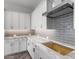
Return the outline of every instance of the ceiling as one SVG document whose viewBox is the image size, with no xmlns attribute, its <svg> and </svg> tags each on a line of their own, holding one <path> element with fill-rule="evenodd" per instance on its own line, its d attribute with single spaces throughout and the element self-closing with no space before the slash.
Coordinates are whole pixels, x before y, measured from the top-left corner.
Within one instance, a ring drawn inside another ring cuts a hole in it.
<svg viewBox="0 0 79 59">
<path fill-rule="evenodd" d="M 4 8 L 7 10 L 19 11 L 24 12 L 31 13 L 39 3 L 41 0 L 4 0 Z"/>
</svg>

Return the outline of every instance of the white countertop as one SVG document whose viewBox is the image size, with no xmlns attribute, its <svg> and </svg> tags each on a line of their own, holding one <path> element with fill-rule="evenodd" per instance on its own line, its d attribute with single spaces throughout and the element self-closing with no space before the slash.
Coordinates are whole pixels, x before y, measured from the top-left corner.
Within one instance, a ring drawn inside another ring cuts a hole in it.
<svg viewBox="0 0 79 59">
<path fill-rule="evenodd" d="M 37 35 L 33 36 L 30 36 L 30 38 L 36 41 L 42 43 L 50 41 L 54 42 L 59 44 L 70 48 L 75 49 L 75 46 L 70 45 L 56 40 L 57 41 L 46 38 L 39 36 L 35 36 Z M 36 40 L 36 39 L 37 39 L 38 40 Z M 40 39 L 40 40 L 39 41 L 39 39 Z"/>
<path fill-rule="evenodd" d="M 42 37 L 38 35 L 33 35 L 35 36 L 20 36 L 10 37 L 6 37 L 3 39 L 8 39 L 19 38 L 23 37 L 28 38 L 30 38 L 37 42 L 42 43 L 50 41 L 54 42 L 59 44 L 70 48 L 75 49 L 75 46 L 62 42 L 56 40 L 52 40 L 47 38 Z M 36 39 L 37 39 L 37 40 L 36 41 Z M 40 39 L 40 40 L 39 41 L 39 39 Z"/>
</svg>

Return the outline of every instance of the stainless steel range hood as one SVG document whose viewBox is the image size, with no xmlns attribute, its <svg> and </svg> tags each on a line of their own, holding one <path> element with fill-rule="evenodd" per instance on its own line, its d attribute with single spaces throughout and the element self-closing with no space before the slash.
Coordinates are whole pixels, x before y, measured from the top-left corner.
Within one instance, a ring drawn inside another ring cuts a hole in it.
<svg viewBox="0 0 79 59">
<path fill-rule="evenodd" d="M 48 17 L 53 18 L 66 15 L 72 13 L 73 13 L 73 2 L 71 1 L 65 1 L 55 7 L 54 8 L 53 7 L 51 11 L 43 13 L 43 15 L 46 15 Z"/>
</svg>

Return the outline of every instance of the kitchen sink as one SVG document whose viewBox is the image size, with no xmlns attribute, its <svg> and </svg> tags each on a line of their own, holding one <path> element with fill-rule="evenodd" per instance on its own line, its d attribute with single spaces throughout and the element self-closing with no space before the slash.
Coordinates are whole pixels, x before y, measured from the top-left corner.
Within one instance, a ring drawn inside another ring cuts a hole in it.
<svg viewBox="0 0 79 59">
<path fill-rule="evenodd" d="M 67 47 L 64 46 L 57 43 L 51 42 L 46 42 L 42 44 L 53 50 L 61 54 L 62 55 L 66 55 L 74 50 L 74 49 Z"/>
</svg>

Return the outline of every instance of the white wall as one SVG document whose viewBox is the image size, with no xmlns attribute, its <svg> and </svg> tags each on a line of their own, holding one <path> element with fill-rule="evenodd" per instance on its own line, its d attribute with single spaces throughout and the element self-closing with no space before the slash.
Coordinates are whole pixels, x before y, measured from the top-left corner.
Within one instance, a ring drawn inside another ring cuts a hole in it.
<svg viewBox="0 0 79 59">
<path fill-rule="evenodd" d="M 42 0 L 36 8 L 32 13 L 31 21 L 32 29 L 38 29 L 43 28 L 41 29 L 46 29 L 46 17 L 41 15 L 43 14 L 41 13 L 43 13 L 47 11 L 47 6 L 46 8 L 47 3 L 46 5 L 47 1 L 46 0 Z"/>
<path fill-rule="evenodd" d="M 17 12 L 11 11 L 5 11 L 5 16 L 4 25 L 5 29 L 29 29 L 30 27 L 30 14 L 26 13 Z"/>
</svg>

